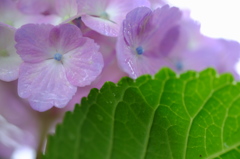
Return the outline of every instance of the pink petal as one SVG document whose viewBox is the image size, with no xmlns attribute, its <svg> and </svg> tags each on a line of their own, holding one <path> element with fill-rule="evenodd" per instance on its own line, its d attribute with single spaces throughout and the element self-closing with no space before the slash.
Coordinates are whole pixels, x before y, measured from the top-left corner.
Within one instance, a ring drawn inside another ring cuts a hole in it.
<svg viewBox="0 0 240 159">
<path fill-rule="evenodd" d="M 19 75 L 19 67 L 22 62 L 21 58 L 20 58 L 17 54 L 12 56 L 1 58 L 0 61 L 0 80 L 7 81 L 7 82 L 12 81 L 17 79 Z M 14 49 L 10 52 L 17 52 Z"/>
<path fill-rule="evenodd" d="M 69 19 L 70 18 L 76 15 L 77 15 L 78 11 L 78 8 L 76 0 L 57 0 L 54 5 L 55 5 L 56 9 L 58 15 L 61 16 L 63 20 Z"/>
<path fill-rule="evenodd" d="M 49 34 L 51 30 L 54 26 L 49 24 L 26 24 L 17 30 L 15 35 L 15 39 L 17 43 L 16 46 L 17 52 L 25 62 L 39 62 L 47 59 L 52 57 L 51 52 L 51 47 L 49 41 Z"/>
<path fill-rule="evenodd" d="M 115 50 L 116 40 L 118 40 L 114 37 L 110 37 L 102 35 L 92 30 L 85 32 L 84 34 L 83 32 L 83 36 L 93 39 L 100 47 L 100 52 L 102 53 L 104 61 L 104 66 L 108 65 L 108 64 L 112 63 L 113 60 L 116 56 Z M 81 30 L 85 30 L 83 22 L 81 25 Z"/>
<path fill-rule="evenodd" d="M 64 66 L 66 70 L 67 76 L 68 79 L 71 84 L 82 87 L 91 84 L 92 81 L 101 73 L 103 66 L 103 59 L 101 53 L 98 52 L 99 46 L 96 45 L 93 41 L 93 40 L 87 38 L 83 38 L 82 41 L 85 41 L 85 43 L 76 49 L 73 50 L 66 54 L 64 54 L 63 61 Z"/>
<path fill-rule="evenodd" d="M 170 62 L 164 58 L 166 53 L 169 53 L 175 44 L 176 43 L 172 43 L 165 47 L 161 47 L 162 50 L 159 49 L 161 44 L 166 44 L 161 42 L 167 33 L 171 34 L 171 37 L 176 37 L 178 33 L 177 31 L 173 30 L 173 33 L 168 31 L 172 28 L 178 25 L 179 20 L 181 16 L 181 12 L 176 8 L 171 8 L 167 5 L 152 12 L 151 10 L 145 7 L 137 8 L 127 14 L 126 19 L 123 23 L 123 28 L 118 38 L 117 45 L 117 56 L 119 64 L 124 71 L 128 73 L 130 77 L 136 78 L 143 74 L 153 74 L 157 72 L 162 66 L 169 66 Z M 140 53 L 136 50 L 140 47 Z M 173 39 L 168 39 L 168 44 L 171 40 Z M 159 52 L 163 50 L 166 52 Z"/>
<path fill-rule="evenodd" d="M 119 31 L 119 26 L 120 28 L 119 24 L 117 24 L 106 19 L 100 18 L 101 17 L 96 17 L 88 15 L 82 15 L 81 17 L 82 21 L 86 24 L 85 25 L 97 32 L 104 35 L 109 36 L 115 37 L 117 36 Z"/>
<path fill-rule="evenodd" d="M 101 12 L 105 10 L 106 7 L 109 2 L 108 1 L 110 0 L 77 0 L 78 8 L 79 13 L 81 14 L 96 15 L 94 16 L 101 14 Z"/>
<path fill-rule="evenodd" d="M 76 26 L 71 24 L 63 24 L 55 27 L 51 30 L 49 38 L 50 38 L 50 42 L 52 46 L 57 49 L 56 51 L 62 54 L 65 53 L 66 53 L 76 48 L 80 45 L 81 45 L 82 41 L 78 39 L 82 38 L 82 34 L 80 29 Z"/>
<path fill-rule="evenodd" d="M 19 74 L 19 67 L 22 62 L 21 58 L 19 56 L 16 52 L 16 50 L 14 47 L 15 43 L 14 38 L 14 36 L 16 29 L 7 25 L 0 23 L 0 80 L 7 81 L 12 81 L 17 79 Z"/>
<path fill-rule="evenodd" d="M 126 0 L 121 0 L 121 2 L 118 0 L 110 0 L 106 8 L 106 11 L 109 15 L 109 19 L 113 21 L 119 25 L 121 25 L 122 22 L 126 16 L 127 13 L 134 9 L 138 7 L 149 7 L 150 5 L 149 1 L 147 0 L 130 0 L 132 1 Z"/>
<path fill-rule="evenodd" d="M 138 38 L 141 38 L 142 34 L 144 34 L 148 28 L 146 27 L 147 23 L 152 15 L 152 10 L 146 7 L 140 7 L 133 10 L 126 15 L 126 19 L 123 22 L 123 29 L 122 29 L 120 34 L 122 34 L 123 32 L 124 39 L 127 44 L 130 45 L 137 43 L 138 43 Z M 149 30 L 150 32 L 150 29 Z"/>
<path fill-rule="evenodd" d="M 94 6 L 93 6 L 89 4 L 85 7 L 81 7 L 81 9 L 86 15 L 82 15 L 82 19 L 86 26 L 104 35 L 109 36 L 115 37 L 118 36 L 120 26 L 127 13 L 133 9 L 140 6 L 149 6 L 149 2 L 146 0 L 131 0 L 133 1 L 126 0 L 122 0 L 120 3 L 118 0 L 106 1 L 108 0 L 102 2 L 102 4 L 98 4 L 98 3 Z M 105 14 L 107 15 L 107 18 L 102 17 L 104 13 Z M 96 2 L 91 3 L 95 5 Z"/>
<path fill-rule="evenodd" d="M 15 23 L 18 18 L 22 17 L 22 14 L 17 8 L 14 1 L 10 0 L 0 0 L 0 21 L 6 24 L 13 26 L 15 26 Z"/>
<path fill-rule="evenodd" d="M 154 74 L 162 67 L 170 67 L 171 65 L 166 58 L 163 57 L 159 58 L 160 57 L 157 58 L 153 56 L 150 56 L 148 55 L 153 53 L 149 52 L 144 52 L 144 54 L 149 54 L 147 55 L 138 55 L 136 54 L 134 49 L 126 45 L 123 40 L 119 40 L 117 44 L 117 49 L 122 51 L 117 54 L 117 56 L 118 62 L 120 67 L 121 67 L 124 72 L 128 73 L 128 75 L 132 78 L 136 78 L 144 74 Z"/>
<path fill-rule="evenodd" d="M 65 106 L 76 92 L 77 88 L 71 85 L 68 81 L 66 77 L 66 73 L 64 68 L 61 62 L 52 59 L 39 63 L 23 63 L 20 68 L 20 73 L 18 87 L 18 93 L 20 97 L 24 98 L 28 98 L 31 105 L 35 110 L 42 111 L 49 109 L 54 106 L 61 108 Z"/>
<path fill-rule="evenodd" d="M 41 23 L 48 24 L 57 25 L 61 23 L 62 22 L 61 17 L 60 17 L 56 15 L 52 14 L 53 15 L 26 15 L 22 16 L 15 21 L 15 25 L 14 26 L 18 28 L 22 26 L 23 25 L 31 23 L 36 24 L 43 24 Z"/>
<path fill-rule="evenodd" d="M 50 0 L 18 0 L 16 4 L 17 4 L 18 8 L 24 13 L 31 14 L 41 14 L 48 11 L 49 10 L 51 6 L 49 5 L 52 3 L 48 1 Z"/>
<path fill-rule="evenodd" d="M 165 66 L 169 65 L 164 60 L 166 59 L 162 59 L 153 57 L 148 57 L 141 55 L 137 55 L 132 47 L 126 45 L 123 40 L 119 40 L 117 44 L 117 49 L 121 51 L 119 53 L 118 51 L 117 57 L 119 65 L 122 69 L 124 72 L 128 73 L 129 76 L 133 78 L 136 78 L 144 74 L 153 74 L 157 72 L 160 68 L 161 66 Z M 144 54 L 151 54 L 151 52 L 144 52 Z"/>
<path fill-rule="evenodd" d="M 174 7 L 170 7 L 167 5 L 165 5 L 161 8 L 159 8 L 153 11 L 153 18 L 151 19 L 152 23 L 152 25 L 157 25 L 158 29 L 159 30 L 163 29 L 166 30 L 178 21 L 182 17 L 182 13 L 178 8 Z"/>
<path fill-rule="evenodd" d="M 77 92 L 76 93 L 65 108 L 63 109 L 66 110 L 73 110 L 74 107 L 76 103 L 79 103 L 81 98 L 87 96 L 92 88 L 96 88 L 100 89 L 106 81 L 111 81 L 116 83 L 123 77 L 128 75 L 119 69 L 118 64 L 116 58 L 115 58 L 109 66 L 108 64 L 107 68 L 105 65 L 102 72 L 92 84 L 84 87 L 78 88 Z"/>
<path fill-rule="evenodd" d="M 144 43 L 145 46 L 153 46 L 154 44 L 156 45 L 162 41 L 166 33 L 167 32 L 173 27 L 179 24 L 181 19 L 182 13 L 178 8 L 174 7 L 170 7 L 167 5 L 166 5 L 161 8 L 159 8 L 153 11 L 152 16 L 149 22 L 149 27 L 147 31 L 146 29 L 146 33 L 145 35 L 141 37 L 141 42 Z M 154 43 L 150 40 L 147 39 L 151 38 L 154 39 L 155 43 Z"/>
</svg>

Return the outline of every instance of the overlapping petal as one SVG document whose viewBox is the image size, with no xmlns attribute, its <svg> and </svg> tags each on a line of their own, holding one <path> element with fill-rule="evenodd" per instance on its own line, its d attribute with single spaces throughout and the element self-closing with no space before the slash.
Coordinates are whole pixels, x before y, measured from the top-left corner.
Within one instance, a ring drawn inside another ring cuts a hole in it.
<svg viewBox="0 0 240 159">
<path fill-rule="evenodd" d="M 110 20 L 97 17 L 88 15 L 84 15 L 80 18 L 82 18 L 82 20 L 85 24 L 85 25 L 94 30 L 104 35 L 108 36 L 112 36 L 116 37 L 118 34 L 120 25 L 119 25 L 114 22 L 110 21 Z"/>
<path fill-rule="evenodd" d="M 171 43 L 169 42 L 176 39 L 170 39 L 178 36 L 178 32 L 177 28 L 179 21 L 181 17 L 181 12 L 177 8 L 166 5 L 161 8 L 151 11 L 151 9 L 144 7 L 140 7 L 135 9 L 127 14 L 126 18 L 123 23 L 122 29 L 117 42 L 117 55 L 119 64 L 124 71 L 128 73 L 131 77 L 136 78 L 143 74 L 153 74 L 161 68 L 159 67 L 170 65 L 169 61 L 165 57 L 176 43 L 174 41 Z M 171 36 L 167 43 L 168 46 L 162 46 L 166 44 L 162 40 L 169 35 Z"/>
<path fill-rule="evenodd" d="M 116 45 L 115 47 L 117 38 L 113 37 L 110 37 L 102 35 L 92 30 L 88 31 L 85 31 L 83 34 L 83 36 L 88 37 L 94 40 L 94 42 L 98 44 L 100 47 L 99 51 L 101 52 L 104 60 L 104 66 L 108 66 L 116 57 L 116 50 L 115 52 Z M 82 25 L 81 30 L 83 27 L 83 31 L 84 29 L 86 30 L 83 25 L 84 25 L 82 22 Z"/>
<path fill-rule="evenodd" d="M 79 10 L 79 11 L 82 15 L 82 19 L 85 24 L 86 25 L 90 28 L 102 34 L 107 36 L 111 36 L 115 37 L 118 36 L 120 26 L 127 13 L 133 9 L 137 7 L 144 6 L 148 6 L 150 5 L 148 1 L 146 0 L 134 0 L 130 1 L 126 0 L 122 0 L 120 3 L 118 0 L 111 0 L 113 1 L 106 0 L 102 1 L 98 0 L 91 3 L 91 1 L 87 2 L 89 1 L 78 0 Z"/>
<path fill-rule="evenodd" d="M 17 53 L 22 57 L 23 61 L 33 63 L 42 61 L 51 58 L 52 56 L 51 51 L 52 53 L 52 48 L 49 42 L 49 36 L 50 32 L 54 27 L 53 25 L 47 24 L 26 24 L 17 30 L 15 35 L 15 39 L 17 43 L 16 45 Z"/>
<path fill-rule="evenodd" d="M 67 78 L 71 84 L 82 87 L 91 84 L 92 81 L 96 79 L 97 76 L 101 73 L 103 66 L 103 59 L 101 53 L 97 50 L 99 50 L 99 46 L 96 45 L 93 41 L 93 40 L 87 38 L 83 38 L 85 39 L 85 43 L 84 43 L 79 47 L 69 52 L 63 56 L 63 63 L 64 67 L 66 70 Z"/>
<path fill-rule="evenodd" d="M 61 17 L 63 21 L 71 18 L 77 15 L 78 13 L 78 8 L 76 0 L 55 0 L 55 6 L 57 14 Z"/>
<path fill-rule="evenodd" d="M 130 12 L 126 15 L 126 19 L 123 22 L 123 24 L 122 29 L 120 34 L 123 34 L 126 44 L 130 46 L 130 45 L 134 45 L 138 43 L 141 37 L 146 31 L 148 29 L 149 32 L 150 30 L 150 29 L 148 25 L 148 21 L 150 20 L 152 13 L 151 9 L 150 9 L 146 7 L 138 7 Z"/>
<path fill-rule="evenodd" d="M 80 29 L 73 25 L 69 24 L 62 24 L 51 29 L 48 36 L 50 45 L 56 49 L 56 52 L 64 54 L 80 46 L 81 46 L 84 41 L 81 40 L 82 34 Z"/>
<path fill-rule="evenodd" d="M 97 77 L 97 79 L 92 82 L 92 84 L 78 89 L 76 93 L 70 101 L 67 106 L 67 107 L 63 108 L 66 110 L 71 110 L 74 108 L 75 104 L 80 102 L 81 98 L 86 97 L 89 93 L 92 88 L 96 88 L 100 89 L 106 81 L 108 81 L 115 82 L 115 83 L 119 81 L 122 77 L 127 76 L 127 74 L 120 69 L 117 62 L 116 58 L 113 59 L 115 60 L 112 60 L 111 64 L 107 65 L 107 66 L 105 65 L 103 69 L 101 74 Z"/>
</svg>

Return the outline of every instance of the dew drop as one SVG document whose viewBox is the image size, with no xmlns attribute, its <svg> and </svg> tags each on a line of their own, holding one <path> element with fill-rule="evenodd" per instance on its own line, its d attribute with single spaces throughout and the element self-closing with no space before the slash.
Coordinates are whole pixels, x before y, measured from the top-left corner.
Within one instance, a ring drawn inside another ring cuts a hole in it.
<svg viewBox="0 0 240 159">
<path fill-rule="evenodd" d="M 109 16 L 108 13 L 104 12 L 103 11 L 100 15 L 100 17 L 104 19 L 109 20 Z"/>
</svg>

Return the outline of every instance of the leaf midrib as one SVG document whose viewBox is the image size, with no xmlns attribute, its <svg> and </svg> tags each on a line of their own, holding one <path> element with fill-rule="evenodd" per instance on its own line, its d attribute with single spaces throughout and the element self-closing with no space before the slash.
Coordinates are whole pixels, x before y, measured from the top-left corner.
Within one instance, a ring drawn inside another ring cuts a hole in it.
<svg viewBox="0 0 240 159">
<path fill-rule="evenodd" d="M 112 155 L 113 148 L 114 136 L 114 130 L 115 116 L 116 111 L 119 101 L 122 101 L 123 99 L 124 93 L 122 93 L 121 97 L 117 100 L 115 104 L 116 104 L 113 111 L 113 119 L 112 123 L 113 127 L 112 125 L 110 140 L 108 152 L 106 159 L 111 159 Z M 131 86 L 127 86 L 125 87 L 123 92 L 124 92 Z M 118 87 L 118 85 L 115 86 Z"/>
<path fill-rule="evenodd" d="M 159 97 L 158 101 L 155 106 L 155 110 L 154 108 L 150 121 L 150 124 L 148 126 L 148 130 L 144 143 L 145 146 L 142 152 L 143 152 L 142 155 L 143 156 L 139 159 L 145 159 L 147 153 L 147 149 L 149 146 L 149 139 L 151 132 L 152 128 L 155 115 L 157 109 L 159 108 L 161 99 L 162 99 L 162 95 L 165 89 L 165 84 L 169 79 L 169 77 L 165 79 L 162 85 L 163 86 L 160 93 L 159 92 Z M 142 97 L 143 95 L 143 97 L 145 100 L 144 96 L 140 90 Z"/>
<path fill-rule="evenodd" d="M 90 107 L 88 107 L 87 112 L 86 112 L 82 121 L 79 125 L 81 126 L 78 126 L 77 131 L 78 135 L 77 136 L 77 140 L 76 138 L 77 143 L 75 145 L 75 152 L 76 152 L 74 156 L 75 156 L 75 159 L 79 159 L 79 153 L 78 153 L 79 151 L 79 147 L 81 142 L 80 143 L 80 139 L 81 135 L 80 136 L 81 132 L 82 126 L 87 117 L 88 113 L 89 113 Z"/>
<path fill-rule="evenodd" d="M 213 159 L 222 155 L 223 154 L 224 154 L 231 150 L 235 149 L 240 146 L 240 142 L 237 142 L 237 143 L 231 146 L 230 146 L 227 148 L 223 150 L 211 155 L 206 158 L 208 159 Z"/>
</svg>

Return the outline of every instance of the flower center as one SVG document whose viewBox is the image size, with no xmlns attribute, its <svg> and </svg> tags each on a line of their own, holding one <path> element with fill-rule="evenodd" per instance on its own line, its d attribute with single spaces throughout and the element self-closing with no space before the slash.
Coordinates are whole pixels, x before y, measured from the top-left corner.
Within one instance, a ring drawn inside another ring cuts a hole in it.
<svg viewBox="0 0 240 159">
<path fill-rule="evenodd" d="M 136 49 L 136 51 L 138 55 L 142 55 L 144 52 L 144 48 L 143 50 L 142 46 L 138 46 Z"/>
<path fill-rule="evenodd" d="M 183 67 L 183 65 L 179 60 L 175 65 L 175 66 L 178 71 L 182 71 Z"/>
<path fill-rule="evenodd" d="M 57 52 L 54 56 L 54 59 L 58 61 L 61 61 L 62 57 L 62 54 L 58 53 Z"/>
<path fill-rule="evenodd" d="M 100 15 L 100 17 L 104 19 L 109 20 L 109 16 L 108 13 L 104 12 L 103 11 Z"/>
</svg>

